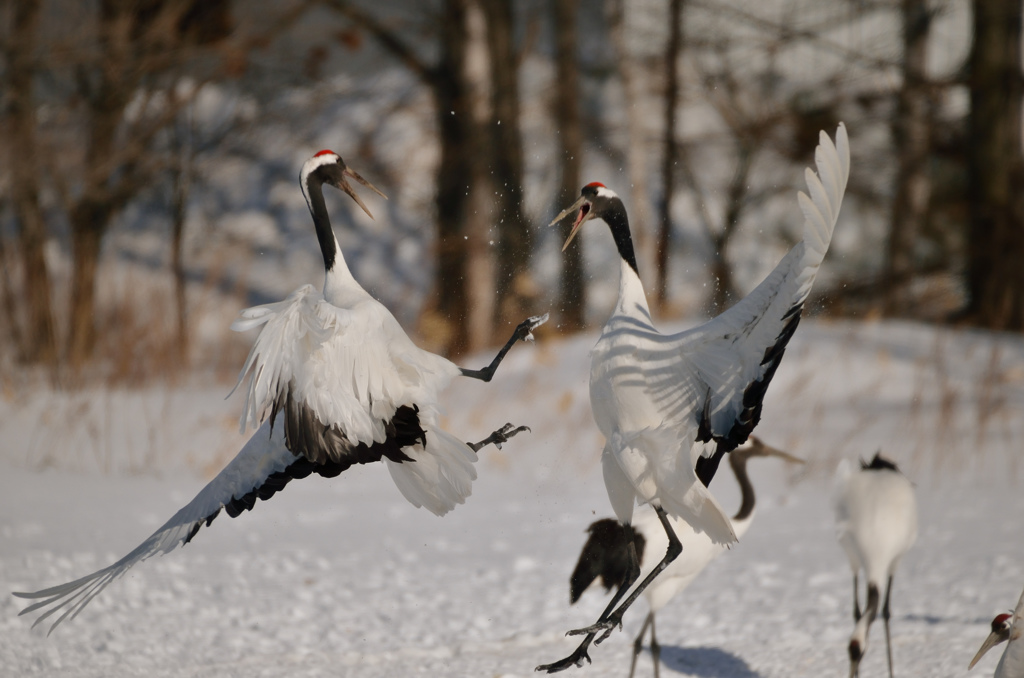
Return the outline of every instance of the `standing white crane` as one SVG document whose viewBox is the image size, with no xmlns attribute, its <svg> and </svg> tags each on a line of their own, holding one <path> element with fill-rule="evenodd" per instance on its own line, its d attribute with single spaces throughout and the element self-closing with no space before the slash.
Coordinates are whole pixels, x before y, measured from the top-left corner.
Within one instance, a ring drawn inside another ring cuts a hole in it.
<svg viewBox="0 0 1024 678">
<path fill-rule="evenodd" d="M 44 610 L 33 626 L 64 610 L 49 629 L 76 615 L 110 583 L 140 561 L 188 543 L 204 524 L 208 526 L 223 508 L 232 518 L 253 507 L 257 499 L 267 500 L 292 480 L 313 474 L 333 478 L 353 465 L 384 461 L 398 489 L 410 503 L 442 516 L 470 496 L 477 450 L 489 443 L 499 445 L 526 428 L 507 425 L 479 443 L 467 444 L 439 427 L 437 395 L 458 375 L 489 381 L 507 351 L 516 341 L 532 339 L 531 331 L 547 319 L 547 315 L 524 320 L 489 366 L 480 370 L 463 370 L 446 359 L 416 347 L 391 313 L 358 284 L 347 266 L 330 223 L 322 189 L 325 182 L 347 193 L 372 218 L 369 211 L 345 178 L 350 178 L 383 196 L 381 192 L 350 168 L 332 151 L 321 151 L 303 164 L 300 181 L 322 251 L 326 275 L 322 294 L 307 284 L 290 295 L 285 301 L 244 310 L 231 329 L 242 331 L 263 325 L 237 382 L 246 384 L 246 400 L 241 420 L 243 430 L 249 422 L 258 429 L 234 459 L 188 504 L 138 547 L 113 565 L 74 581 L 31 593 L 15 592 L 15 596 L 38 600 L 19 614 Z"/>
<path fill-rule="evenodd" d="M 991 623 L 991 632 L 982 645 L 970 663 L 969 670 L 975 666 L 985 653 L 993 647 L 1003 642 L 1007 642 L 1007 646 L 997 665 L 993 678 L 1024 678 L 1024 613 L 1024 594 L 1023 592 L 1013 613 L 1003 613 L 996 616 Z"/>
<path fill-rule="evenodd" d="M 891 592 L 894 572 L 900 560 L 917 539 L 917 509 L 913 486 L 893 462 L 876 453 L 871 462 L 862 462 L 856 471 L 848 460 L 841 461 L 836 474 L 835 508 L 837 537 L 849 560 L 853 575 L 855 627 L 848 645 L 851 678 L 859 676 L 859 664 L 866 652 L 869 627 L 877 616 L 882 586 L 885 590 L 882 611 L 886 639 L 889 676 L 893 677 L 893 667 L 889 621 Z M 862 612 L 859 603 L 859 574 L 863 570 L 867 583 L 866 605 Z"/>
<path fill-rule="evenodd" d="M 600 578 L 606 590 L 623 585 L 629 566 L 629 544 L 626 533 L 630 532 L 639 561 L 641 577 L 652 571 L 660 554 L 667 548 L 668 540 L 655 512 L 647 507 L 639 507 L 629 528 L 624 531 L 614 519 L 604 519 L 594 522 L 588 529 L 590 536 L 585 544 L 570 580 L 570 603 L 575 603 L 596 578 Z M 645 634 L 650 629 L 650 642 L 655 678 L 659 676 L 660 647 L 656 639 L 655 616 L 671 599 L 686 589 L 707 566 L 726 550 L 726 546 L 712 541 L 706 532 L 697 532 L 681 519 L 670 516 L 669 520 L 682 546 L 681 555 L 665 569 L 643 593 L 650 610 L 635 640 L 629 677 L 633 677 Z M 741 506 L 732 519 L 732 525 L 738 539 L 742 538 L 751 525 L 755 513 L 756 497 L 746 467 L 749 459 L 760 457 L 778 457 L 788 462 L 802 464 L 803 460 L 765 444 L 752 434 L 746 443 L 729 454 L 729 462 L 741 490 Z"/>
<path fill-rule="evenodd" d="M 651 503 L 667 535 L 668 548 L 663 559 L 617 608 L 618 603 L 640 572 L 632 549 L 630 573 L 594 625 L 568 633 L 587 636 L 569 657 L 536 669 L 553 673 L 590 660 L 587 650 L 596 637 L 599 644 L 619 625 L 626 610 L 663 569 L 678 556 L 681 546 L 668 517 L 678 516 L 719 544 L 728 544 L 736 540 L 732 524 L 707 489 L 722 456 L 744 442 L 760 419 L 763 397 L 801 317 L 802 308 L 829 245 L 849 174 L 849 146 L 845 127 L 840 123 L 834 144 L 823 131 L 815 155 L 818 175 L 808 169 L 805 174 L 811 197 L 798 194 L 805 221 L 802 241 L 794 246 L 762 283 L 735 306 L 701 326 L 673 335 L 662 334 L 654 327 L 639 275 L 624 204 L 614 192 L 596 181 L 583 187 L 579 200 L 556 217 L 552 224 L 579 209 L 563 251 L 587 221 L 601 217 L 609 227 L 621 258 L 618 301 L 591 355 L 590 396 L 593 416 L 606 441 L 602 456 L 605 485 L 615 514 L 623 526 L 630 524 L 635 502 Z"/>
</svg>

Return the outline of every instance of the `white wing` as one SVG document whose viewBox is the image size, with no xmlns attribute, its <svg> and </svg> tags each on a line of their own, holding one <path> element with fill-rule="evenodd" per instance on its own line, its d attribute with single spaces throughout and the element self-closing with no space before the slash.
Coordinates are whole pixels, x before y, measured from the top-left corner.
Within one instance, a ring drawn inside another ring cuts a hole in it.
<svg viewBox="0 0 1024 678">
<path fill-rule="evenodd" d="M 811 198 L 801 192 L 798 196 L 805 219 L 803 240 L 792 248 L 767 278 L 740 302 L 700 327 L 665 338 L 647 356 L 649 392 L 667 420 L 678 420 L 682 426 L 699 426 L 698 441 L 716 440 L 727 450 L 743 443 L 759 420 L 764 393 L 799 322 L 802 309 L 831 239 L 849 175 L 849 143 L 844 125 L 839 124 L 835 146 L 823 131 L 815 155 L 817 176 L 808 168 L 805 174 Z"/>
<path fill-rule="evenodd" d="M 415 347 L 388 310 L 368 295 L 344 310 L 324 300 L 322 294 L 307 284 L 283 302 L 246 310 L 233 328 L 241 331 L 264 324 L 239 377 L 240 385 L 249 374 L 242 424 L 260 425 L 269 412 L 271 421 L 283 414 L 286 444 L 294 452 L 317 462 L 364 454 L 362 447 L 388 446 L 385 456 L 393 461 L 405 461 L 400 450 L 425 436 L 424 424 L 436 423 L 438 394 L 460 370 L 450 361 Z"/>
<path fill-rule="evenodd" d="M 44 609 L 33 627 L 59 612 L 63 611 L 50 627 L 50 633 L 65 619 L 73 618 L 110 583 L 121 576 L 134 565 L 155 555 L 167 553 L 190 541 L 203 524 L 209 525 L 224 507 L 232 518 L 252 506 L 257 497 L 265 499 L 280 489 L 293 477 L 302 477 L 310 472 L 312 465 L 285 449 L 282 431 L 271 434 L 268 422 L 249 440 L 236 457 L 185 506 L 140 545 L 113 565 L 71 582 L 31 593 L 14 592 L 14 596 L 38 600 L 20 612 L 21 616 Z"/>
</svg>

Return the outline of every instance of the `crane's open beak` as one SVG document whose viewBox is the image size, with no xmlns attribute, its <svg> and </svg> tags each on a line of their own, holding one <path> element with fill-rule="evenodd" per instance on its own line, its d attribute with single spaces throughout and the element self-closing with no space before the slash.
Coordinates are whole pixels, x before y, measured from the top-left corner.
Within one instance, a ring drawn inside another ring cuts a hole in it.
<svg viewBox="0 0 1024 678">
<path fill-rule="evenodd" d="M 579 209 L 576 219 L 568 237 L 563 245 L 562 250 L 564 252 L 578 232 L 582 224 L 592 217 L 591 206 L 585 196 L 581 196 L 578 200 L 569 207 L 564 210 L 549 223 L 549 227 L 556 224 L 575 210 Z"/>
<path fill-rule="evenodd" d="M 370 189 L 386 200 L 386 195 L 352 169 L 347 167 L 342 170 L 341 176 L 334 185 L 347 194 L 356 202 L 371 219 L 373 219 L 373 215 L 361 199 L 355 192 L 350 184 L 346 181 L 345 177 L 348 176 L 358 183 Z"/>
<path fill-rule="evenodd" d="M 1009 634 L 993 631 L 988 636 L 968 666 L 968 670 L 972 669 L 979 660 L 992 648 L 1008 639 Z"/>
</svg>

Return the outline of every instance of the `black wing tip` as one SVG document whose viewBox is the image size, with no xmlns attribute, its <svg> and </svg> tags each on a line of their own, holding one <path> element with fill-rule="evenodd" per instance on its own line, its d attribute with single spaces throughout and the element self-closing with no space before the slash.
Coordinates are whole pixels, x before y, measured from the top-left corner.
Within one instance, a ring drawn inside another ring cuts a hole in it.
<svg viewBox="0 0 1024 678">
<path fill-rule="evenodd" d="M 589 536 L 581 552 L 579 559 L 570 579 L 570 604 L 577 602 L 584 591 L 599 577 L 606 591 L 622 585 L 625 581 L 629 568 L 629 555 L 627 535 L 633 538 L 638 558 L 642 558 L 645 539 L 629 525 L 623 525 L 614 519 L 606 518 L 594 522 L 587 529 Z"/>
<path fill-rule="evenodd" d="M 881 470 L 889 470 L 899 472 L 899 469 L 896 463 L 889 459 L 882 456 L 880 451 L 878 451 L 869 463 L 861 460 L 861 469 L 866 471 L 870 470 L 874 471 Z"/>
</svg>

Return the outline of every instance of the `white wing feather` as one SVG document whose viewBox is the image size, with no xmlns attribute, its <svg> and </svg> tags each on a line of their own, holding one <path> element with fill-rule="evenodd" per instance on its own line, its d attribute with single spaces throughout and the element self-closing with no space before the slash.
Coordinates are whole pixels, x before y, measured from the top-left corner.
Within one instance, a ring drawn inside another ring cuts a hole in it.
<svg viewBox="0 0 1024 678">
<path fill-rule="evenodd" d="M 407 336 L 388 310 L 369 296 L 348 308 L 340 308 L 326 301 L 320 292 L 307 284 L 282 302 L 245 310 L 232 328 L 242 330 L 264 325 L 239 376 L 239 386 L 249 377 L 241 426 L 258 426 L 285 390 L 312 410 L 323 425 L 337 427 L 352 444 L 380 442 L 386 439 L 385 425 L 402 405 L 418 405 L 421 421 L 431 422 L 437 418 L 430 406 L 459 370 L 448 360 L 418 348 Z"/>
<path fill-rule="evenodd" d="M 777 361 L 766 364 L 766 353 L 775 346 L 793 315 L 800 313 L 830 242 L 849 175 L 849 144 L 844 124 L 839 124 L 835 145 L 823 131 L 815 154 L 818 175 L 808 169 L 806 174 L 810 197 L 801 192 L 798 197 L 805 219 L 803 240 L 792 248 L 765 280 L 737 304 L 700 327 L 669 337 L 648 359 L 651 369 L 650 390 L 668 421 L 693 415 L 693 405 L 704 402 L 703 386 L 710 397 L 708 411 L 712 432 L 716 437 L 728 435 L 744 407 L 743 395 L 748 386 L 764 377 Z"/>
<path fill-rule="evenodd" d="M 236 457 L 185 506 L 147 539 L 123 558 L 108 567 L 71 582 L 30 593 L 15 592 L 14 596 L 39 600 L 20 612 L 21 615 L 47 609 L 34 623 L 33 628 L 58 612 L 62 612 L 48 629 L 50 634 L 64 619 L 73 619 L 97 595 L 109 584 L 120 577 L 134 565 L 155 555 L 167 553 L 186 543 L 200 526 L 212 520 L 220 510 L 234 498 L 240 498 L 255 488 L 261 486 L 268 476 L 282 470 L 295 461 L 295 456 L 285 448 L 283 434 L 280 429 L 271 436 L 268 422 L 249 440 Z"/>
</svg>

